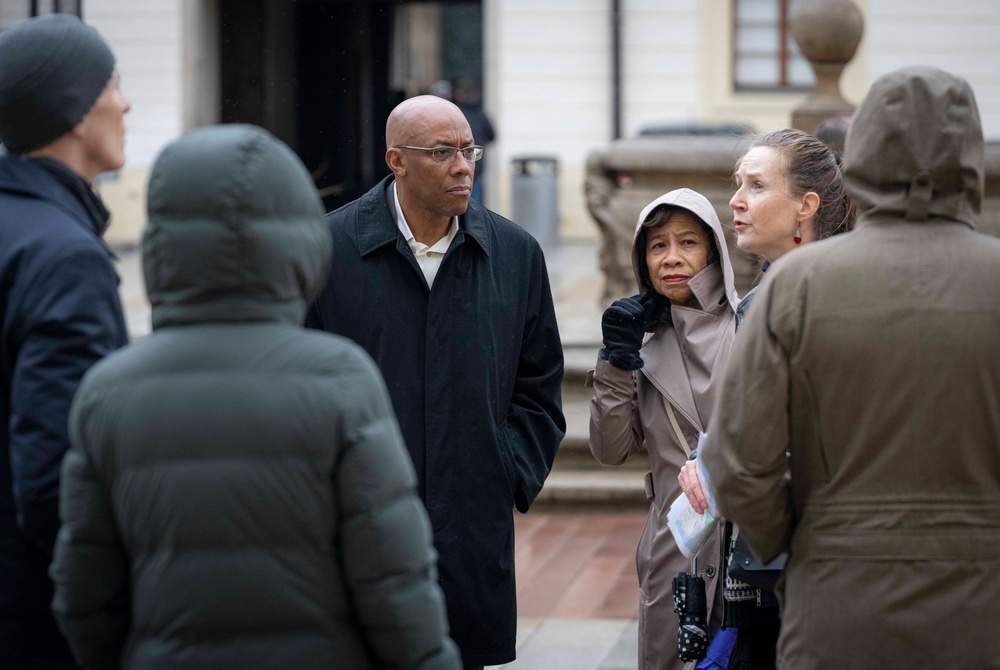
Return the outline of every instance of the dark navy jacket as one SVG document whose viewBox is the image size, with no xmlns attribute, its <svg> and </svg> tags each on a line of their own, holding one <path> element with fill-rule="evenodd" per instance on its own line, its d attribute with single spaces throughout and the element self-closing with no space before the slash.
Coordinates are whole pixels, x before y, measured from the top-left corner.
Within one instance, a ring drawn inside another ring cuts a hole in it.
<svg viewBox="0 0 1000 670">
<path fill-rule="evenodd" d="M 471 201 L 430 289 L 397 225 L 385 193 L 393 181 L 390 176 L 361 198 L 328 215 L 333 233 L 334 262 L 330 281 L 314 305 L 306 324 L 346 336 L 361 345 L 376 361 L 384 378 L 419 480 L 419 490 L 431 520 L 451 632 L 467 665 L 494 665 L 514 660 L 516 625 L 512 508 L 526 512 L 544 483 L 565 430 L 560 391 L 563 372 L 563 357 L 543 254 L 537 242 L 520 227 Z"/>
<path fill-rule="evenodd" d="M 29 657 L 37 661 L 39 648 L 59 657 L 67 654 L 50 612 L 52 590 L 47 572 L 58 527 L 58 495 L 60 464 L 68 447 L 67 424 L 70 402 L 85 371 L 96 361 L 128 341 L 111 255 L 97 234 L 104 222 L 96 220 L 84 201 L 50 170 L 33 160 L 13 155 L 0 156 L 0 320 L 0 458 L 0 667 L 30 667 Z"/>
</svg>

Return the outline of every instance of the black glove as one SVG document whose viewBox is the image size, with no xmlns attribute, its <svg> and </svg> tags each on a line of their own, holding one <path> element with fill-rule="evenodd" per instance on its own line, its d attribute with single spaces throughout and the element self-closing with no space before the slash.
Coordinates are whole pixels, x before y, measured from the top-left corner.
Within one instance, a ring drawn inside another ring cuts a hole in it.
<svg viewBox="0 0 1000 670">
<path fill-rule="evenodd" d="M 648 320 L 654 307 L 654 301 L 651 296 L 636 295 L 631 297 L 617 300 L 609 306 L 602 317 L 603 347 L 598 354 L 600 358 L 607 361 L 617 368 L 626 371 L 636 370 L 644 365 L 639 353 Z"/>
</svg>

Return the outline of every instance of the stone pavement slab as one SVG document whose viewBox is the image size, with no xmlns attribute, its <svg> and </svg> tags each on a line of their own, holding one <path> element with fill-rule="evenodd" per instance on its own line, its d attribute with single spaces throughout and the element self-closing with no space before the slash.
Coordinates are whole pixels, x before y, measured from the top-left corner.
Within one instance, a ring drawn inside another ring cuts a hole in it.
<svg viewBox="0 0 1000 670">
<path fill-rule="evenodd" d="M 518 588 L 518 613 L 517 661 L 499 667 L 512 670 L 635 670 L 637 666 L 638 642 L 637 621 L 639 595 L 634 553 L 646 518 L 645 512 L 596 513 L 542 512 L 532 511 L 525 515 L 515 514 L 515 566 Z"/>
<path fill-rule="evenodd" d="M 518 659 L 506 665 L 492 667 L 507 670 L 635 670 L 637 666 L 637 622 L 626 620 L 575 620 L 555 619 L 523 620 L 519 621 Z"/>
</svg>

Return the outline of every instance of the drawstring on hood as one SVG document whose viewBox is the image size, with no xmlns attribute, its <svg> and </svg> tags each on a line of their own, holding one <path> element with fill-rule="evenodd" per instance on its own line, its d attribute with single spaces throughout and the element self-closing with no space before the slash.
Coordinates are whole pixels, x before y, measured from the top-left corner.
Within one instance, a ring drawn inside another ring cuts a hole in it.
<svg viewBox="0 0 1000 670">
<path fill-rule="evenodd" d="M 888 74 L 876 80 L 855 114 L 847 136 L 844 174 L 848 192 L 855 201 L 859 212 L 858 226 L 877 218 L 901 218 L 913 222 L 941 219 L 965 223 L 973 228 L 980 212 L 984 188 L 984 145 L 980 118 L 971 87 L 965 80 L 940 70 L 926 67 L 910 67 Z M 927 127 L 940 129 L 933 133 L 922 132 Z"/>
<path fill-rule="evenodd" d="M 930 172 L 925 169 L 915 174 L 910 184 L 905 215 L 905 219 L 909 221 L 925 221 L 928 217 L 931 200 L 933 196 L 933 178 Z"/>
</svg>

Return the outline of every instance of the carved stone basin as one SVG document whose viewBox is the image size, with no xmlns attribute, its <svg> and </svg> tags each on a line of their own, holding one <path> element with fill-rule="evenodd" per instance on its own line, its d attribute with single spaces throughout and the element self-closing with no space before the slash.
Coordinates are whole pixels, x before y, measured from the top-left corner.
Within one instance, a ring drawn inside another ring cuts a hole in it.
<svg viewBox="0 0 1000 670">
<path fill-rule="evenodd" d="M 606 278 L 603 300 L 606 305 L 620 297 L 634 294 L 637 290 L 631 266 L 631 242 L 637 219 L 643 207 L 658 196 L 673 189 L 687 187 L 704 195 L 713 205 L 726 230 L 740 296 L 748 290 L 758 272 L 758 262 L 736 247 L 729 202 L 734 190 L 732 174 L 736 161 L 745 151 L 748 141 L 746 137 L 724 136 L 670 136 L 623 139 L 612 142 L 606 149 L 593 152 L 588 158 L 586 184 L 588 206 L 601 232 L 601 266 Z"/>
<path fill-rule="evenodd" d="M 588 157 L 585 189 L 588 207 L 601 232 L 601 266 L 606 278 L 602 299 L 605 305 L 620 297 L 634 294 L 637 289 L 631 267 L 631 241 L 637 218 L 643 207 L 659 195 L 677 188 L 688 187 L 701 193 L 711 201 L 726 230 L 738 291 L 741 296 L 748 291 L 759 272 L 759 262 L 737 248 L 732 227 L 732 215 L 728 202 L 734 190 L 732 172 L 736 161 L 746 151 L 749 141 L 745 136 L 689 134 L 615 140 L 605 149 L 595 151 Z M 810 62 L 816 75 L 816 87 L 805 102 L 792 113 L 792 126 L 811 133 L 821 120 L 853 109 L 840 94 L 839 81 L 842 70 L 855 53 L 863 32 L 863 18 L 860 9 L 850 0 L 794 0 L 790 18 L 791 30 L 802 52 Z M 987 142 L 985 155 L 986 174 L 985 195 L 978 230 L 1000 238 L 1000 142 Z"/>
<path fill-rule="evenodd" d="M 739 295 L 745 295 L 759 273 L 759 261 L 736 247 L 729 202 L 734 190 L 732 174 L 736 162 L 750 142 L 745 136 L 689 136 L 643 137 L 618 140 L 588 156 L 585 189 L 589 209 L 601 232 L 601 267 L 606 279 L 602 299 L 604 306 L 620 297 L 634 294 L 637 290 L 631 266 L 631 241 L 638 216 L 644 206 L 661 194 L 677 188 L 686 187 L 698 191 L 709 199 L 726 229 Z M 986 187 L 982 213 L 977 228 L 980 232 L 1000 237 L 1000 142 L 986 142 Z"/>
</svg>

